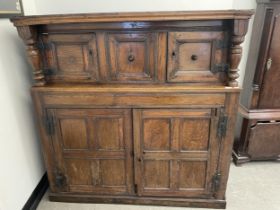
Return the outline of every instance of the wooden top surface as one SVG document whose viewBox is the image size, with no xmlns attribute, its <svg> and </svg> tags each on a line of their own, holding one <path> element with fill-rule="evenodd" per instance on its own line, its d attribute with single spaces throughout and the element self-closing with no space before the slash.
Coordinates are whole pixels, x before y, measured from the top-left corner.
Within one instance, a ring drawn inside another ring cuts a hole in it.
<svg viewBox="0 0 280 210">
<path fill-rule="evenodd" d="M 210 11 L 192 11 L 158 12 L 134 12 L 112 13 L 103 13 L 81 14 L 71 14 L 55 15 L 21 16 L 15 17 L 11 19 L 15 26 L 37 25 L 44 24 L 51 24 L 74 23 L 99 22 L 111 22 L 134 21 L 167 21 L 190 20 L 208 20 L 231 19 L 249 19 L 254 12 L 251 10 L 212 10 Z"/>
<path fill-rule="evenodd" d="M 126 93 L 130 92 L 137 93 L 215 93 L 236 92 L 240 92 L 241 89 L 237 87 L 236 88 L 221 86 L 211 86 L 207 85 L 203 86 L 187 85 L 169 85 L 163 84 L 165 85 L 159 84 L 134 85 L 120 84 L 94 84 L 84 85 L 75 84 L 77 85 L 71 84 L 49 84 L 42 87 L 33 87 L 32 90 L 39 90 L 45 92 L 52 91 L 57 92 L 61 91 L 66 92 L 88 92 L 113 93 Z"/>
</svg>

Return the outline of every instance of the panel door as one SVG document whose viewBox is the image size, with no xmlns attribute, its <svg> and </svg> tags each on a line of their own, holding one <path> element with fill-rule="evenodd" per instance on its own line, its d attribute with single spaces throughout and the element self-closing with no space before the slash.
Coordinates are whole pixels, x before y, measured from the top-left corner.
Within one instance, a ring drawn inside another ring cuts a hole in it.
<svg viewBox="0 0 280 210">
<path fill-rule="evenodd" d="M 274 108 L 280 108 L 280 93 L 279 89 L 280 79 L 280 41 L 279 37 L 280 29 L 280 6 L 275 6 L 275 8 L 268 10 L 267 18 L 269 22 L 266 24 L 269 26 L 267 31 L 264 31 L 262 43 L 262 47 L 264 43 L 265 47 L 261 48 L 259 62 L 263 63 L 258 63 L 258 67 L 264 68 L 264 71 L 260 71 L 264 73 L 261 89 L 259 101 L 259 108 L 265 109 Z M 263 55 L 266 60 L 263 61 Z M 267 36 L 269 40 L 265 40 Z M 264 55 L 267 53 L 267 56 Z"/>
<path fill-rule="evenodd" d="M 158 60 L 160 56 L 158 56 L 159 50 L 158 52 L 159 44 L 164 45 L 164 42 L 159 43 L 159 33 L 143 32 L 117 33 L 110 33 L 106 34 L 107 39 L 107 52 L 106 56 L 109 63 L 109 76 L 108 80 L 113 81 L 131 82 L 134 81 L 160 81 L 164 80 L 163 73 L 166 69 L 158 68 L 157 67 L 158 62 L 166 62 L 163 60 Z"/>
<path fill-rule="evenodd" d="M 51 34 L 47 35 L 42 35 L 41 42 L 42 53 L 44 53 L 46 59 L 44 63 L 44 71 L 48 78 L 52 80 L 75 81 L 97 81 L 99 76 L 98 69 L 97 55 L 96 44 L 96 38 L 95 34 Z"/>
<path fill-rule="evenodd" d="M 54 171 L 57 183 L 55 184 L 61 191 L 78 193 L 81 192 L 85 193 L 87 192 L 95 194 L 128 194 L 132 193 L 132 171 L 133 163 L 131 155 L 132 151 L 131 116 L 131 110 L 117 109 L 112 110 L 106 109 L 54 109 L 48 113 L 53 116 L 55 126 L 52 138 L 57 167 Z"/>
<path fill-rule="evenodd" d="M 224 32 L 169 32 L 168 35 L 168 63 L 167 78 L 169 82 L 197 82 L 201 83 L 206 82 L 223 82 L 227 66 L 225 63 L 226 61 L 226 55 L 227 41 Z"/>
<path fill-rule="evenodd" d="M 253 127 L 250 130 L 249 138 L 248 153 L 252 159 L 257 159 L 268 158 L 266 159 L 280 157 L 280 121 L 276 122 L 259 122 Z"/>
<path fill-rule="evenodd" d="M 216 138 L 217 117 L 215 113 L 215 109 L 203 109 L 199 110 L 181 109 L 169 109 L 159 110 L 150 109 L 146 110 L 134 110 L 134 135 L 135 141 L 134 147 L 135 153 L 136 183 L 138 187 L 138 194 L 150 196 L 166 196 L 209 197 L 213 196 L 212 179 L 216 172 L 218 155 L 218 146 L 219 142 Z"/>
</svg>

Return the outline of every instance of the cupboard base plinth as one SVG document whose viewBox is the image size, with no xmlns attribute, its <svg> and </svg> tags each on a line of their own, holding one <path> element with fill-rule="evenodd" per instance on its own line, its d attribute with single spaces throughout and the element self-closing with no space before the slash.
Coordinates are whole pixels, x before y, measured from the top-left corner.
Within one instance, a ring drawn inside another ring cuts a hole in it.
<svg viewBox="0 0 280 210">
<path fill-rule="evenodd" d="M 250 157 L 246 155 L 239 154 L 239 153 L 233 150 L 232 155 L 234 164 L 237 166 L 239 166 L 244 163 L 251 161 Z"/>
<path fill-rule="evenodd" d="M 233 149 L 232 155 L 234 164 L 237 166 L 240 166 L 245 163 L 253 161 L 273 161 L 280 162 L 280 154 L 279 156 L 265 157 L 256 158 L 252 158 L 246 155 L 240 154 L 239 154 L 235 151 Z"/>
<path fill-rule="evenodd" d="M 187 207 L 207 208 L 224 209 L 226 208 L 226 200 L 208 199 L 175 198 L 161 197 L 148 197 L 126 196 L 118 196 L 100 195 L 78 194 L 74 194 L 50 193 L 49 196 L 50 201 L 61 202 L 85 203 L 103 203 L 126 204 L 150 205 L 170 206 Z"/>
</svg>

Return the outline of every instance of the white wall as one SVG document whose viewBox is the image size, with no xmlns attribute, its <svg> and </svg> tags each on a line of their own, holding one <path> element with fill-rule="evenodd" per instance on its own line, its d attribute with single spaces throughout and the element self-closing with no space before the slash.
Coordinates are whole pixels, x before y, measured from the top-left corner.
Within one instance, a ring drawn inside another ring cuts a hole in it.
<svg viewBox="0 0 280 210">
<path fill-rule="evenodd" d="M 205 10 L 232 9 L 232 0 L 117 0 L 119 1 L 113 0 L 71 0 L 36 0 L 36 7 L 39 14 L 44 14 L 67 13 L 76 13 L 99 12 L 109 12 L 132 11 L 152 11 L 185 10 L 199 10 L 203 9 Z"/>
<path fill-rule="evenodd" d="M 29 91 L 32 81 L 32 74 L 30 66 L 26 61 L 25 50 L 22 42 L 18 37 L 16 29 L 8 19 L 0 19 L 0 88 L 1 92 L 0 97 L 0 162 L 1 169 L 0 174 L 0 210 L 20 210 L 26 202 L 41 178 L 45 170 L 42 161 L 38 136 L 36 132 L 34 119 L 33 108 Z M 30 0 L 26 0 L 24 3 L 26 14 L 35 14 L 35 3 Z"/>
</svg>

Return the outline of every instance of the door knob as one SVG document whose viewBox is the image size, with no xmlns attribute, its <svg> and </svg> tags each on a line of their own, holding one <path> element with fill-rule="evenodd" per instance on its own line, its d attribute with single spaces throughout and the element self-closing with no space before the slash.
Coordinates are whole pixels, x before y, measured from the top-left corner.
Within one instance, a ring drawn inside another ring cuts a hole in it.
<svg viewBox="0 0 280 210">
<path fill-rule="evenodd" d="M 133 62 L 135 58 L 133 55 L 129 55 L 128 57 L 128 61 L 131 62 Z"/>
<path fill-rule="evenodd" d="M 192 55 L 191 58 L 193 61 L 197 60 L 198 58 L 198 56 L 196 55 Z"/>
</svg>

